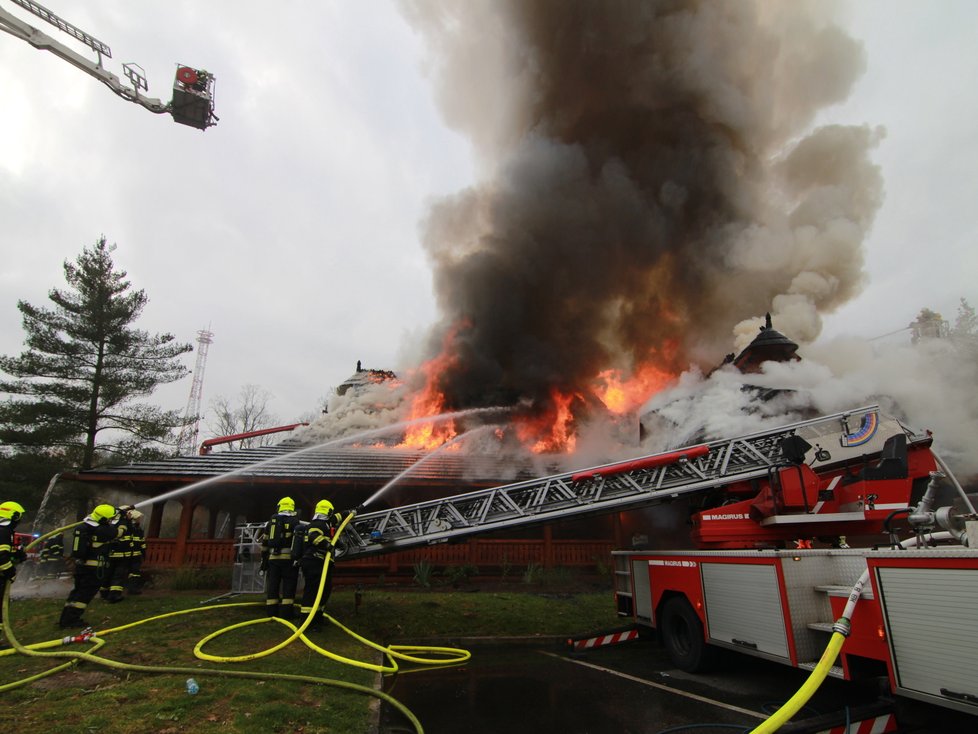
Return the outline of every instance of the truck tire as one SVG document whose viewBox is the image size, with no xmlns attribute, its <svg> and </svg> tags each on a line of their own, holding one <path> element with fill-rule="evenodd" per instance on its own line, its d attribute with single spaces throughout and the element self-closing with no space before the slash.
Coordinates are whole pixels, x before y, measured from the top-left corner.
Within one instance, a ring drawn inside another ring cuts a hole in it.
<svg viewBox="0 0 978 734">
<path fill-rule="evenodd" d="M 705 640 L 703 626 L 698 616 L 684 597 L 672 597 L 666 601 L 662 607 L 659 627 L 663 643 L 670 659 L 677 668 L 686 672 L 694 673 L 708 670 L 715 661 L 716 649 L 708 645 Z"/>
</svg>

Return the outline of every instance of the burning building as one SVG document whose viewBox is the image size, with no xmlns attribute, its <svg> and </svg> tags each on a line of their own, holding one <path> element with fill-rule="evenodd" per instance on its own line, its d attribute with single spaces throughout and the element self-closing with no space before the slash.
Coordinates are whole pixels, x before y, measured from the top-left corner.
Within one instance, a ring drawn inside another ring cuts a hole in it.
<svg viewBox="0 0 978 734">
<path fill-rule="evenodd" d="M 423 224 L 422 244 L 430 261 L 439 315 L 414 366 L 390 372 L 358 368 L 324 415 L 302 434 L 309 447 L 357 437 L 358 445 L 332 449 L 346 458 L 308 473 L 256 472 L 235 463 L 226 500 L 256 518 L 271 494 L 249 506 L 238 490 L 265 483 L 270 493 L 342 491 L 344 499 L 374 492 L 397 475 L 395 453 L 419 465 L 398 487 L 461 488 L 616 459 L 657 440 L 676 445 L 704 430 L 710 435 L 736 435 L 735 422 L 790 419 L 832 399 L 816 394 L 826 375 L 817 362 L 797 361 L 797 344 L 811 345 L 821 333 L 821 317 L 856 296 L 865 279 L 863 243 L 882 200 L 882 175 L 870 157 L 884 131 L 863 125 L 814 125 L 821 110 L 845 99 L 865 66 L 863 50 L 831 17 L 832 7 L 814 4 L 664 2 L 622 3 L 542 0 L 469 3 L 434 0 L 406 4 L 405 13 L 425 39 L 436 95 L 449 124 L 470 138 L 479 173 L 473 185 L 434 202 Z M 130 466 L 99 475 L 158 493 L 229 469 L 192 456 L 156 468 L 155 485 Z M 689 375 L 719 362 L 733 335 L 741 351 L 700 390 Z M 650 411 L 671 421 L 674 428 L 635 436 L 636 416 Z M 751 412 L 742 405 L 757 397 L 741 390 L 746 372 L 772 397 Z M 793 401 L 793 385 L 805 383 L 817 399 Z M 455 475 L 433 472 L 439 461 L 457 462 Z M 472 474 L 471 466 L 488 458 L 495 467 Z M 179 533 L 191 527 L 185 503 Z M 798 344 L 772 329 L 772 317 Z M 239 463 L 260 457 L 237 451 Z"/>
</svg>

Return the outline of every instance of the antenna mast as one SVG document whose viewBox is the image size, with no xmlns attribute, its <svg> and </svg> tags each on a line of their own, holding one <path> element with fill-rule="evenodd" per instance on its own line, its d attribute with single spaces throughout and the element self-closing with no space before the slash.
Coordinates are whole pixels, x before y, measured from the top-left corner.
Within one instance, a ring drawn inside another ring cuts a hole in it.
<svg viewBox="0 0 978 734">
<path fill-rule="evenodd" d="M 197 358 L 193 373 L 193 380 L 184 415 L 184 426 L 181 430 L 178 441 L 178 455 L 184 455 L 193 454 L 196 450 L 199 437 L 203 381 L 209 345 L 213 342 L 213 333 L 205 329 L 197 332 Z"/>
</svg>

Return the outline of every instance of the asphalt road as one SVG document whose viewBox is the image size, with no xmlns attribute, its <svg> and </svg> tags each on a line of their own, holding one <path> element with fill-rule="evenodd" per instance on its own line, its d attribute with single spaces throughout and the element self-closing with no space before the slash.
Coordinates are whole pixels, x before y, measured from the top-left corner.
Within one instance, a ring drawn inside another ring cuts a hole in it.
<svg viewBox="0 0 978 734">
<path fill-rule="evenodd" d="M 555 644 L 548 647 L 513 645 L 469 647 L 474 656 L 462 667 L 399 674 L 385 679 L 384 690 L 412 710 L 428 734 L 663 734 L 670 732 L 749 732 L 799 689 L 808 674 L 780 664 L 731 653 L 713 673 L 696 675 L 674 669 L 662 648 L 652 639 L 642 639 L 573 655 Z M 900 698 L 896 710 L 902 734 L 940 734 L 978 731 L 978 718 Z M 876 688 L 829 678 L 795 720 L 861 705 L 877 699 Z M 401 734 L 415 730 L 402 715 L 385 704 L 380 715 L 380 734 Z"/>
</svg>

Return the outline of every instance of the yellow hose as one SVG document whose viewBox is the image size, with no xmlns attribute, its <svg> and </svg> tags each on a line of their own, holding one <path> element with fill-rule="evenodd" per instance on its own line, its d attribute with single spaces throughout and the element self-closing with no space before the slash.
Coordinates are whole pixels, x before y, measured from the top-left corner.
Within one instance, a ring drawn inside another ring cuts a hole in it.
<svg viewBox="0 0 978 734">
<path fill-rule="evenodd" d="M 827 676 L 836 659 L 851 628 L 851 620 L 865 585 L 869 579 L 869 571 L 867 567 L 862 573 L 853 586 L 846 605 L 840 617 L 833 626 L 834 632 L 819 661 L 803 685 L 783 706 L 764 722 L 754 729 L 750 734 L 768 734 L 777 730 L 806 704 Z"/>
<path fill-rule="evenodd" d="M 54 535 L 63 533 L 65 531 L 73 528 L 83 523 L 85 521 L 83 520 L 53 530 L 34 539 L 24 548 L 25 552 L 28 551 L 39 543 Z"/>
<path fill-rule="evenodd" d="M 827 676 L 837 657 L 846 638 L 842 633 L 834 632 L 818 663 L 805 682 L 797 692 L 769 718 L 752 730 L 751 734 L 768 734 L 775 732 L 802 708 L 814 694 Z"/>
<path fill-rule="evenodd" d="M 194 648 L 195 655 L 201 659 L 217 662 L 239 662 L 261 658 L 280 650 L 299 638 L 312 649 L 338 662 L 382 673 L 392 673 L 398 670 L 396 659 L 427 665 L 448 665 L 460 663 L 472 657 L 468 651 L 452 648 L 416 646 L 379 645 L 355 633 L 327 615 L 329 621 L 365 645 L 383 653 L 391 663 L 386 666 L 353 660 L 328 651 L 309 640 L 304 633 L 318 611 L 332 555 L 331 551 L 326 557 L 316 598 L 310 613 L 299 627 L 279 618 L 263 618 L 230 625 L 203 638 Z M 62 650 L 47 652 L 47 648 L 59 648 L 63 644 L 61 639 L 25 645 L 15 638 L 11 624 L 3 625 L 4 633 L 12 648 L 0 652 L 0 657 L 16 653 L 32 657 L 63 659 L 68 661 L 51 669 L 11 683 L 0 685 L 0 692 L 15 688 L 54 674 L 83 660 L 118 670 L 156 674 L 187 674 L 195 676 L 208 675 L 265 680 L 270 679 L 309 683 L 342 688 L 376 697 L 386 702 L 405 716 L 418 734 L 423 734 L 421 723 L 406 706 L 382 691 L 349 682 L 312 676 L 210 668 L 138 665 L 113 660 L 93 654 L 105 644 L 103 636 L 169 617 L 240 606 L 258 606 L 259 602 L 245 602 L 175 611 L 147 618 L 96 633 L 88 640 L 94 645 L 89 652 Z M 293 632 L 286 640 L 260 652 L 242 656 L 224 657 L 203 653 L 201 648 L 210 640 L 232 630 L 274 621 L 289 627 Z M 6 584 L 2 600 L 3 619 L 9 619 L 9 602 L 10 584 Z M 76 526 L 79 522 L 54 530 L 34 540 L 29 548 L 51 536 Z M 351 512 L 342 522 L 336 533 L 337 540 L 355 514 Z M 442 657 L 428 658 L 407 653 L 427 652 Z"/>
</svg>

